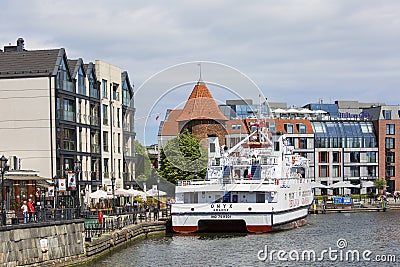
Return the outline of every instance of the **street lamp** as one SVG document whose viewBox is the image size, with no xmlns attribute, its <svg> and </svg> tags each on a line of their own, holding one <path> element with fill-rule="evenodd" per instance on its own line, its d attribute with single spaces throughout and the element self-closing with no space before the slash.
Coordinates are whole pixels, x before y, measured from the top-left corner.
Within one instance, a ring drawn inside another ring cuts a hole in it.
<svg viewBox="0 0 400 267">
<path fill-rule="evenodd" d="M 4 174 L 7 170 L 8 172 L 8 167 L 6 164 L 8 160 L 4 155 L 0 158 L 0 170 L 2 178 L 2 200 L 1 204 L 2 216 L 2 225 L 6 225 L 6 216 L 4 204 L 4 197 L 5 199 L 4 192 Z"/>
<path fill-rule="evenodd" d="M 112 205 L 113 213 L 115 213 L 115 183 L 116 177 L 115 179 L 114 174 L 112 171 L 111 183 L 112 181 Z"/>
<path fill-rule="evenodd" d="M 160 204 L 159 193 L 159 189 L 160 177 L 157 177 L 157 212 L 159 212 L 160 208 Z M 157 216 L 158 218 L 158 213 Z"/>
<path fill-rule="evenodd" d="M 79 218 L 80 214 L 80 178 L 81 166 L 81 162 L 78 160 L 77 160 L 74 165 L 75 173 L 76 187 L 75 202 L 76 200 L 77 215 Z"/>
</svg>

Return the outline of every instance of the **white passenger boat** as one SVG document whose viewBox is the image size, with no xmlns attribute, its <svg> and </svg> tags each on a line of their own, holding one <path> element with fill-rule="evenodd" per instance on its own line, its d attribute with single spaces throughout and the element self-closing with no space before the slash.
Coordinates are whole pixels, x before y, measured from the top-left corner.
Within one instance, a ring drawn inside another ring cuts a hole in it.
<svg viewBox="0 0 400 267">
<path fill-rule="evenodd" d="M 175 203 L 171 205 L 172 223 L 173 231 L 181 233 L 204 232 L 232 232 L 245 231 L 259 233 L 268 232 L 272 230 L 293 228 L 305 224 L 309 206 L 313 200 L 311 180 L 307 178 L 308 162 L 306 158 L 293 154 L 293 147 L 289 145 L 284 135 L 270 137 L 265 129 L 258 128 L 246 138 L 230 149 L 219 146 L 218 138 L 213 136 L 208 138 L 208 163 L 206 179 L 202 180 L 188 180 L 180 181 L 176 188 Z"/>
</svg>

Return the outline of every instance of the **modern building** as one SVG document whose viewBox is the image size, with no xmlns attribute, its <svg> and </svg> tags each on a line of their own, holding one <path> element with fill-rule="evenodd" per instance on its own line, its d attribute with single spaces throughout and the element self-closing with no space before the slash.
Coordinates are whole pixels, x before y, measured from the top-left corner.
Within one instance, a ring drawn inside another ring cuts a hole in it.
<svg viewBox="0 0 400 267">
<path fill-rule="evenodd" d="M 133 91 L 128 74 L 117 67 L 102 61 L 85 64 L 82 59 L 68 59 L 65 49 L 33 50 L 29 51 L 25 49 L 23 39 L 18 39 L 17 45 L 4 47 L 4 51 L 0 51 L 0 90 L 2 94 L 0 101 L 0 111 L 2 115 L 0 121 L 0 143 L 1 153 L 8 157 L 16 156 L 25 170 L 40 170 L 40 176 L 57 183 L 61 179 L 76 177 L 78 181 L 67 181 L 72 184 L 64 194 L 68 197 L 78 193 L 86 194 L 96 190 L 103 185 L 111 185 L 113 177 L 116 188 L 123 187 L 125 175 L 127 184 L 132 183 L 134 170 L 133 145 L 128 146 L 128 154 L 124 157 L 124 147 L 135 138 L 133 122 L 134 111 L 133 102 Z M 129 118 L 129 127 L 123 130 L 123 117 L 126 113 Z M 69 198 L 67 205 L 75 205 L 74 200 Z"/>
<path fill-rule="evenodd" d="M 398 152 L 400 145 L 400 105 L 394 105 L 392 106 L 386 105 L 374 107 L 363 110 L 369 114 L 374 125 L 376 133 L 379 151 L 379 178 L 385 178 L 387 182 L 387 189 L 389 192 L 400 191 L 400 152 Z"/>
</svg>

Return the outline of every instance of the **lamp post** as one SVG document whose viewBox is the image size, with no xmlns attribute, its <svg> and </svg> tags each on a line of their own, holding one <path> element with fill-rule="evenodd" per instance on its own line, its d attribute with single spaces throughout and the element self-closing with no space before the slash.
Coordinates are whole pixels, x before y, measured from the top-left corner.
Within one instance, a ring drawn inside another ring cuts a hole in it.
<svg viewBox="0 0 400 267">
<path fill-rule="evenodd" d="M 112 184 L 112 205 L 113 213 L 115 213 L 115 183 L 116 177 L 115 179 L 113 172 L 112 174 L 111 180 Z"/>
<path fill-rule="evenodd" d="M 6 225 L 6 216 L 4 202 L 4 173 L 8 170 L 8 166 L 6 164 L 8 160 L 4 155 L 0 158 L 0 170 L 2 178 L 2 199 L 1 203 L 2 217 L 2 225 Z"/>
<path fill-rule="evenodd" d="M 78 159 L 75 163 L 74 169 L 75 169 L 76 190 L 75 199 L 76 202 L 77 216 L 80 217 L 80 177 L 81 167 L 81 163 Z"/>
<path fill-rule="evenodd" d="M 160 177 L 157 177 L 157 211 L 159 214 L 160 206 L 159 191 L 159 189 Z M 158 219 L 158 215 L 157 213 L 157 217 Z"/>
</svg>

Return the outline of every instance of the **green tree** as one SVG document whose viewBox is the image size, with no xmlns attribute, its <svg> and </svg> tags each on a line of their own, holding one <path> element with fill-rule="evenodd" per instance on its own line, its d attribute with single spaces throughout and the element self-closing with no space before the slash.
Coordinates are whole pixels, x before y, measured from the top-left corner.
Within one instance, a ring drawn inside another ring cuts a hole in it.
<svg viewBox="0 0 400 267">
<path fill-rule="evenodd" d="M 193 137 L 191 133 L 186 129 L 184 132 L 178 135 L 178 137 L 169 140 L 165 146 L 160 150 L 160 165 L 159 174 L 165 179 L 174 184 L 179 180 L 186 180 L 194 178 L 195 174 L 199 178 L 205 178 L 207 163 L 208 159 L 207 154 L 207 150 L 201 145 L 199 140 Z"/>
<path fill-rule="evenodd" d="M 137 182 L 141 183 L 147 180 L 151 175 L 152 170 L 151 165 L 150 159 L 149 159 L 146 148 L 140 144 L 139 140 L 135 140 L 135 153 L 137 157 L 137 162 L 135 168 L 136 173 L 135 174 Z"/>
<path fill-rule="evenodd" d="M 385 188 L 386 190 L 386 180 L 384 178 L 380 178 L 375 180 L 374 181 L 375 187 L 379 190 L 379 194 L 382 194 L 382 192 Z"/>
</svg>

